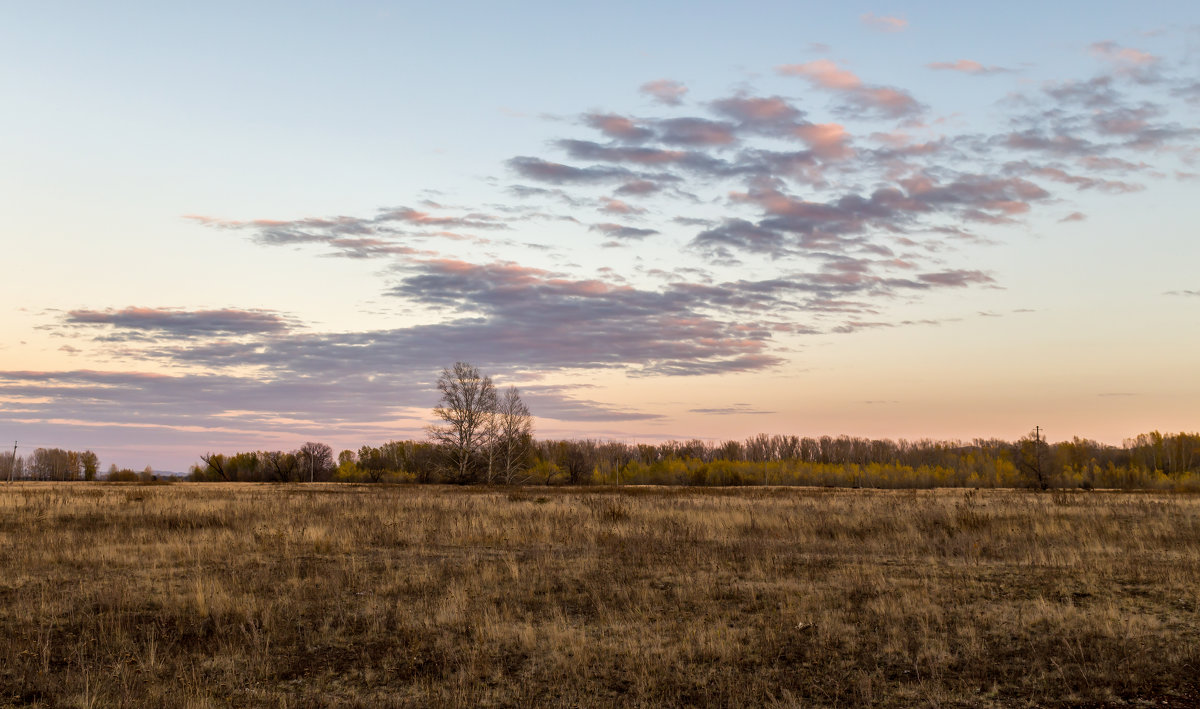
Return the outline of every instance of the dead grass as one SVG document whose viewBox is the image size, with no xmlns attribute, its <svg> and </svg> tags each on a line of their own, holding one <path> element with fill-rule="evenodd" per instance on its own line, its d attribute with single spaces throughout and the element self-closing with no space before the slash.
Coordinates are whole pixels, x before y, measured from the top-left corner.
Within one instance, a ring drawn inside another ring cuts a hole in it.
<svg viewBox="0 0 1200 709">
<path fill-rule="evenodd" d="M 1200 704 L 1200 497 L 1157 493 L 764 489 L 504 489 L 330 485 L 136 485 L 23 483 L 0 488 L 0 705 L 9 706 L 801 706 L 1195 706 Z"/>
</svg>

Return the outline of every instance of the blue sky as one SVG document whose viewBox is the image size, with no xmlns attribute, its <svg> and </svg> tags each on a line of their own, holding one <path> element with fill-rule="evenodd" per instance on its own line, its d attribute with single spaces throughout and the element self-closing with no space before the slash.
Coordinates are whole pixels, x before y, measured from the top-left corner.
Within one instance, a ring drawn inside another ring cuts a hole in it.
<svg viewBox="0 0 1200 709">
<path fill-rule="evenodd" d="M 180 470 L 206 450 L 295 447 L 309 439 L 346 447 L 423 435 L 438 369 L 465 358 L 525 391 L 543 437 L 736 438 L 756 432 L 950 438 L 1017 437 L 1038 424 L 1060 439 L 1078 435 L 1114 443 L 1148 429 L 1195 429 L 1198 296 L 1195 198 L 1200 157 L 1200 13 L 1192 3 L 1013 3 L 1001 13 L 974 3 L 872 4 L 766 3 L 573 4 L 209 3 L 188 7 L 127 3 L 5 3 L 0 11 L 0 226 L 8 272 L 0 282 L 0 434 L 29 445 L 96 449 L 104 462 Z"/>
</svg>

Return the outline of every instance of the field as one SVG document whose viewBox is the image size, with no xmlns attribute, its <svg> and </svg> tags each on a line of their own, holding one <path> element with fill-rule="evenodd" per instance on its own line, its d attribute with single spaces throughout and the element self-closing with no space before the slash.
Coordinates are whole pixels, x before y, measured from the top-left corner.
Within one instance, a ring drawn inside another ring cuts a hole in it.
<svg viewBox="0 0 1200 709">
<path fill-rule="evenodd" d="M 425 486 L 18 483 L 0 487 L 0 706 L 780 706 L 1200 706 L 1200 495 L 988 490 L 891 491 L 778 488 L 460 488 Z"/>
</svg>

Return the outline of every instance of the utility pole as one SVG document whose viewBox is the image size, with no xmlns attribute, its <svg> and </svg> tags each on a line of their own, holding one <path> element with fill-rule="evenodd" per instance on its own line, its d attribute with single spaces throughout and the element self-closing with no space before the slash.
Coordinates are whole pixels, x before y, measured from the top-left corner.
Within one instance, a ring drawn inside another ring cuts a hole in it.
<svg viewBox="0 0 1200 709">
<path fill-rule="evenodd" d="M 15 468 L 17 448 L 17 441 L 14 441 L 14 445 L 12 457 L 10 464 L 8 478 L 9 483 L 13 482 Z"/>
</svg>

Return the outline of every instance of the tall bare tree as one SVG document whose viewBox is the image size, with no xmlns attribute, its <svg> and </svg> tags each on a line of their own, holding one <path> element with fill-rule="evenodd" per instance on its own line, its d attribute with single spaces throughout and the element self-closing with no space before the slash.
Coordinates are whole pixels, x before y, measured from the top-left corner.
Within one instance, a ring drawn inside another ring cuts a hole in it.
<svg viewBox="0 0 1200 709">
<path fill-rule="evenodd" d="M 518 389 L 510 386 L 499 401 L 494 423 L 496 434 L 496 441 L 494 445 L 499 463 L 500 476 L 505 485 L 520 482 L 520 477 L 527 467 L 532 445 L 532 417 L 528 408 L 521 398 Z"/>
<path fill-rule="evenodd" d="M 306 442 L 297 453 L 300 459 L 301 471 L 301 478 L 303 478 L 303 472 L 307 472 L 309 481 L 328 479 L 334 468 L 333 449 L 326 444 L 317 442 Z"/>
<path fill-rule="evenodd" d="M 498 404 L 495 388 L 491 378 L 481 374 L 478 368 L 464 362 L 456 362 L 454 366 L 444 369 L 437 382 L 441 397 L 439 404 L 434 409 L 434 415 L 444 423 L 429 427 L 429 437 L 441 446 L 446 456 L 448 476 L 452 482 L 467 483 L 477 481 L 481 455 L 491 442 L 491 422 Z"/>
</svg>

